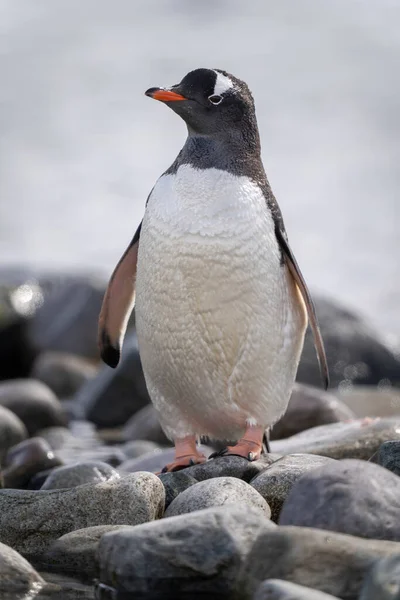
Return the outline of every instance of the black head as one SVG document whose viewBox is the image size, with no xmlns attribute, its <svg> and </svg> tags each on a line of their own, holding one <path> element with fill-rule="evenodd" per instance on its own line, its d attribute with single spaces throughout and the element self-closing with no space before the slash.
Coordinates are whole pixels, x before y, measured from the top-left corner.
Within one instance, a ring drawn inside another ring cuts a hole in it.
<svg viewBox="0 0 400 600">
<path fill-rule="evenodd" d="M 164 102 L 186 122 L 190 135 L 221 136 L 231 135 L 236 133 L 258 135 L 253 97 L 246 83 L 222 70 L 201 68 L 190 72 L 184 77 L 180 83 L 167 88 L 151 88 L 145 92 L 147 96 Z"/>
</svg>

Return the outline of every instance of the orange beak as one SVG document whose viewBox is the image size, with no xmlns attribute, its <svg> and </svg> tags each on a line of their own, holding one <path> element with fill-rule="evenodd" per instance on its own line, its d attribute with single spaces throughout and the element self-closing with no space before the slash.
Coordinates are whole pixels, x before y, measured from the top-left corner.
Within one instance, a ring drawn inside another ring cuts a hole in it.
<svg viewBox="0 0 400 600">
<path fill-rule="evenodd" d="M 145 95 L 157 100 L 164 102 L 182 101 L 187 99 L 185 97 L 177 93 L 170 90 L 159 88 L 149 88 L 145 93 Z"/>
</svg>

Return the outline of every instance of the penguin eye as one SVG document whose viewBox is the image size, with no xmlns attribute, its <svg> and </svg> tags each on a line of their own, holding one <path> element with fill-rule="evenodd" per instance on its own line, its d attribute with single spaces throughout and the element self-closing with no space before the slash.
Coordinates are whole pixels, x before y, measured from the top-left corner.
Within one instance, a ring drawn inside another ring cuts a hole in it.
<svg viewBox="0 0 400 600">
<path fill-rule="evenodd" d="M 213 105 L 217 105 L 221 103 L 223 99 L 223 97 L 218 95 L 212 95 L 208 97 L 208 99 Z"/>
</svg>

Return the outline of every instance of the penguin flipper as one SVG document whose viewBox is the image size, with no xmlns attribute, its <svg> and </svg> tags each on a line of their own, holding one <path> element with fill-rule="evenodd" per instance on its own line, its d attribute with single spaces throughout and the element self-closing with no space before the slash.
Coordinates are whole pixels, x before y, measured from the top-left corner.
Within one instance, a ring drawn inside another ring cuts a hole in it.
<svg viewBox="0 0 400 600">
<path fill-rule="evenodd" d="M 129 318 L 135 303 L 135 290 L 137 261 L 140 233 L 142 224 L 141 222 L 131 242 L 115 268 L 108 285 L 104 298 L 99 318 L 98 333 L 98 344 L 100 349 L 101 357 L 105 363 L 114 368 L 118 365 L 121 349 Z"/>
<path fill-rule="evenodd" d="M 306 306 L 309 321 L 313 335 L 315 347 L 319 363 L 320 370 L 324 388 L 327 389 L 329 385 L 329 373 L 326 355 L 323 341 L 315 309 L 314 303 L 306 283 L 291 249 L 288 243 L 285 231 L 280 227 L 276 227 L 276 236 L 282 250 L 287 267 L 299 289 Z"/>
</svg>

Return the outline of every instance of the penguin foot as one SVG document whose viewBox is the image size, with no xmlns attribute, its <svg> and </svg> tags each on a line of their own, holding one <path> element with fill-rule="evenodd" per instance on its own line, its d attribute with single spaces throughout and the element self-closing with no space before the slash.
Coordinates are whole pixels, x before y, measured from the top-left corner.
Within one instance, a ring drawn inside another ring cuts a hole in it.
<svg viewBox="0 0 400 600">
<path fill-rule="evenodd" d="M 207 461 L 207 458 L 203 454 L 197 453 L 195 454 L 177 457 L 173 462 L 168 464 L 162 469 L 161 473 L 173 472 L 178 471 L 183 469 L 197 464 L 201 464 Z"/>
<path fill-rule="evenodd" d="M 209 458 L 214 458 L 222 456 L 239 456 L 244 458 L 251 462 L 259 459 L 263 451 L 264 427 L 256 426 L 248 426 L 244 436 L 233 446 L 228 446 L 224 449 L 218 452 L 211 454 Z"/>
</svg>

